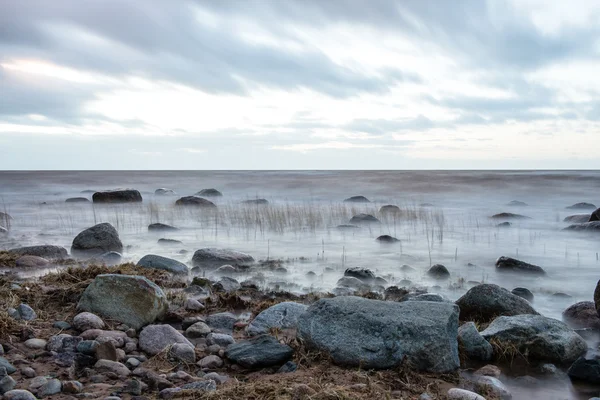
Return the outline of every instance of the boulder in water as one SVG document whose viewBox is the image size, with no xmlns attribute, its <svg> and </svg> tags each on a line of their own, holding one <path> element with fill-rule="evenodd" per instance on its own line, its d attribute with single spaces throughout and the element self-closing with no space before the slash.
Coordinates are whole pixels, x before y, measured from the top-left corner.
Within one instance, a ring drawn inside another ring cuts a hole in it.
<svg viewBox="0 0 600 400">
<path fill-rule="evenodd" d="M 364 196 L 359 195 L 357 196 L 353 196 L 345 199 L 344 202 L 347 203 L 370 203 L 370 200 L 368 199 Z"/>
<path fill-rule="evenodd" d="M 200 197 L 194 196 L 186 196 L 181 198 L 176 201 L 175 205 L 180 206 L 189 206 L 203 208 L 216 208 L 217 206 L 209 200 Z"/>
<path fill-rule="evenodd" d="M 314 303 L 298 318 L 298 337 L 310 348 L 314 348 L 328 353 L 336 364 L 369 369 L 383 369 L 395 367 L 406 361 L 416 369 L 442 373 L 455 371 L 459 366 L 457 334 L 458 326 L 458 307 L 450 303 L 418 302 L 405 302 L 401 303 L 366 299 L 352 296 L 345 296 L 319 300 Z"/>
<path fill-rule="evenodd" d="M 564 230 L 569 231 L 574 231 L 595 232 L 599 232 L 600 230 L 600 221 L 597 220 L 595 221 L 583 223 L 573 224 L 565 228 L 564 229 Z M 593 218 L 593 214 L 591 218 L 589 219 Z"/>
<path fill-rule="evenodd" d="M 102 223 L 96 225 L 81 232 L 74 238 L 71 249 L 71 254 L 79 256 L 96 256 L 112 251 L 120 253 L 123 253 L 123 245 L 115 228 L 110 223 Z"/>
<path fill-rule="evenodd" d="M 388 235 L 382 235 L 376 238 L 376 239 L 379 243 L 390 244 L 400 242 L 400 240 L 392 236 Z"/>
<path fill-rule="evenodd" d="M 573 224 L 577 224 L 589 222 L 591 215 L 592 214 L 579 214 L 575 215 L 571 215 L 564 218 L 563 222 L 565 222 Z"/>
<path fill-rule="evenodd" d="M 600 317 L 597 311 L 594 302 L 590 301 L 583 301 L 574 304 L 567 308 L 562 314 L 563 321 L 569 326 L 574 329 L 585 329 L 587 328 L 600 329 Z"/>
<path fill-rule="evenodd" d="M 500 223 L 496 225 L 496 227 L 501 228 L 507 228 L 512 226 L 512 224 L 510 222 L 506 221 L 501 223 Z"/>
<path fill-rule="evenodd" d="M 148 231 L 151 232 L 157 232 L 172 231 L 176 231 L 179 229 L 177 228 L 166 224 L 160 223 L 153 223 L 148 226 Z"/>
<path fill-rule="evenodd" d="M 455 302 L 460 308 L 460 319 L 464 321 L 469 321 L 488 322 L 499 316 L 511 316 L 523 314 L 538 314 L 528 301 L 520 297 L 513 294 L 505 289 L 493 284 L 481 284 L 472 288 L 464 295 Z"/>
<path fill-rule="evenodd" d="M 264 199 L 248 199 L 250 200 L 245 200 L 241 202 L 242 204 L 249 205 L 267 205 L 269 204 L 268 200 Z"/>
<path fill-rule="evenodd" d="M 511 293 L 520 297 L 532 303 L 534 299 L 534 295 L 533 294 L 529 289 L 521 287 L 517 287 L 512 290 Z"/>
<path fill-rule="evenodd" d="M 545 275 L 546 273 L 541 267 L 518 260 L 513 258 L 503 256 L 498 258 L 495 265 L 496 267 L 496 271 L 503 272 L 516 272 L 528 274 L 539 275 Z"/>
<path fill-rule="evenodd" d="M 350 219 L 349 224 L 367 224 L 380 223 L 379 219 L 369 214 L 360 213 L 360 214 L 355 215 Z"/>
<path fill-rule="evenodd" d="M 515 200 L 511 200 L 507 205 L 509 206 L 520 207 L 528 206 L 528 204 L 524 202 Z"/>
<path fill-rule="evenodd" d="M 88 203 L 91 201 L 87 198 L 83 197 L 76 197 L 72 198 L 69 198 L 64 201 L 67 203 Z"/>
<path fill-rule="evenodd" d="M 574 380 L 586 382 L 596 384 L 600 381 L 600 360 L 594 359 L 587 359 L 582 356 L 575 361 L 570 367 L 567 372 L 569 377 Z"/>
<path fill-rule="evenodd" d="M 247 254 L 233 250 L 212 248 L 204 248 L 196 251 L 193 256 L 192 261 L 194 267 L 209 269 L 215 269 L 223 265 L 230 265 L 238 268 L 250 266 L 254 263 L 254 258 Z"/>
<path fill-rule="evenodd" d="M 343 224 L 336 226 L 336 229 L 344 231 L 348 231 L 348 230 L 352 231 L 355 230 L 360 229 L 360 227 L 356 225 L 350 224 Z"/>
<path fill-rule="evenodd" d="M 145 268 L 151 268 L 155 269 L 164 270 L 176 274 L 187 275 L 189 271 L 188 267 L 184 264 L 176 260 L 169 258 L 157 255 L 150 254 L 145 256 L 137 262 L 137 266 Z"/>
<path fill-rule="evenodd" d="M 593 211 L 588 222 L 600 221 L 600 209 L 595 209 L 597 210 Z"/>
<path fill-rule="evenodd" d="M 167 196 L 176 195 L 176 193 L 171 189 L 164 188 L 160 188 L 155 190 L 155 195 L 162 196 Z"/>
<path fill-rule="evenodd" d="M 10 249 L 9 252 L 14 254 L 21 255 L 28 255 L 46 258 L 47 259 L 63 259 L 68 257 L 68 253 L 66 249 L 60 246 L 48 245 L 40 245 L 36 246 L 32 246 L 16 248 Z"/>
<path fill-rule="evenodd" d="M 157 243 L 161 245 L 170 246 L 179 245 L 183 245 L 183 242 L 177 240 L 165 238 L 160 238 Z"/>
<path fill-rule="evenodd" d="M 396 215 L 401 213 L 401 210 L 398 206 L 394 205 L 384 205 L 379 209 L 379 213 L 383 215 Z"/>
<path fill-rule="evenodd" d="M 197 193 L 196 192 L 196 196 L 205 197 L 221 197 L 223 196 L 221 192 L 216 189 L 212 188 L 208 188 L 210 189 L 203 189 Z"/>
<path fill-rule="evenodd" d="M 567 207 L 566 208 L 566 209 L 577 210 L 595 210 L 597 207 L 593 204 L 584 202 L 580 202 Z"/>
<path fill-rule="evenodd" d="M 26 255 L 22 256 L 15 261 L 16 267 L 23 268 L 42 268 L 48 266 L 49 262 L 47 259 L 41 257 Z"/>
<path fill-rule="evenodd" d="M 439 264 L 435 264 L 427 271 L 427 275 L 435 279 L 448 279 L 450 278 L 450 274 L 446 267 L 443 265 Z"/>
<path fill-rule="evenodd" d="M 595 289 L 593 300 L 594 298 L 595 307 L 599 315 L 600 315 L 600 280 L 599 280 Z"/>
<path fill-rule="evenodd" d="M 346 269 L 344 273 L 344 277 L 354 277 L 366 283 L 372 282 L 375 278 L 375 274 L 371 270 L 364 268 L 356 267 Z"/>
<path fill-rule="evenodd" d="M 92 199 L 94 203 L 123 203 L 142 202 L 143 200 L 141 195 L 138 190 L 128 189 L 123 190 L 117 190 L 101 192 L 97 192 L 93 194 Z"/>
<path fill-rule="evenodd" d="M 490 217 L 490 218 L 495 219 L 530 219 L 532 218 L 523 215 L 511 213 L 504 212 L 502 213 L 496 214 Z"/>
</svg>

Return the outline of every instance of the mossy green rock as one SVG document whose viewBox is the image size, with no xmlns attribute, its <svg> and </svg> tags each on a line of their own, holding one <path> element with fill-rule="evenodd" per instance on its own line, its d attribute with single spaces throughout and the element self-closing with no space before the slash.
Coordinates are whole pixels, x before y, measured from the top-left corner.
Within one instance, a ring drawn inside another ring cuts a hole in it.
<svg viewBox="0 0 600 400">
<path fill-rule="evenodd" d="M 168 302 L 165 294 L 160 287 L 144 277 L 138 276 L 111 274 L 106 274 L 97 276 L 84 292 L 78 304 L 78 310 L 92 312 L 123 323 L 133 328 L 138 329 L 163 317 L 168 309 Z"/>
</svg>

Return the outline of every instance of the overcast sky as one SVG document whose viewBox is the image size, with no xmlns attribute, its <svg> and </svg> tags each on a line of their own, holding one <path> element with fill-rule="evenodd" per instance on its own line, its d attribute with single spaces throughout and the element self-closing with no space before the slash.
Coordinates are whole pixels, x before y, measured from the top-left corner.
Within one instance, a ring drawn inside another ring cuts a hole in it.
<svg viewBox="0 0 600 400">
<path fill-rule="evenodd" d="M 561 0 L 254 0 L 89 0 L 0 0 L 0 169 L 439 169 L 600 168 L 600 0 Z"/>
</svg>

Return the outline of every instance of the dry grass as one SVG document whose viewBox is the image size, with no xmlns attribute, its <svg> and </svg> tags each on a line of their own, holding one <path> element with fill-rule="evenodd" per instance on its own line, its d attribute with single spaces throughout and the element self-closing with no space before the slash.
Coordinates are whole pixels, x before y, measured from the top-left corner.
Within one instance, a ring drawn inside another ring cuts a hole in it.
<svg viewBox="0 0 600 400">
<path fill-rule="evenodd" d="M 528 363 L 528 359 L 526 354 L 525 354 L 513 343 L 500 340 L 493 338 L 489 341 L 493 348 L 493 352 L 495 360 L 499 362 L 506 363 L 510 364 L 511 366 L 515 363 Z"/>
</svg>

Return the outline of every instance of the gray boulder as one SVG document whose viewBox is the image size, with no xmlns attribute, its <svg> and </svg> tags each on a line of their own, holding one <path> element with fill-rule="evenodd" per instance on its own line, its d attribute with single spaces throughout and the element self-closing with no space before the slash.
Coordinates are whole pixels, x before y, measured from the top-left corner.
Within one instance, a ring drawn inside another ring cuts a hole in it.
<svg viewBox="0 0 600 400">
<path fill-rule="evenodd" d="M 571 365 L 567 372 L 568 375 L 571 379 L 581 381 L 597 384 L 600 380 L 600 360 L 594 359 L 587 359 L 584 357 L 580 357 Z"/>
<path fill-rule="evenodd" d="M 368 199 L 364 196 L 359 195 L 357 196 L 353 196 L 345 199 L 344 202 L 347 203 L 370 203 L 370 200 Z"/>
<path fill-rule="evenodd" d="M 188 267 L 184 264 L 176 260 L 170 258 L 164 257 L 157 255 L 149 254 L 140 259 L 137 264 L 138 267 L 155 269 L 164 270 L 170 272 L 174 274 L 187 275 L 189 271 Z"/>
<path fill-rule="evenodd" d="M 81 332 L 91 329 L 105 329 L 105 324 L 101 318 L 94 314 L 89 312 L 83 312 L 76 315 L 73 319 L 72 326 L 77 330 Z"/>
<path fill-rule="evenodd" d="M 161 223 L 153 223 L 148 226 L 148 231 L 151 232 L 159 232 L 172 231 L 176 231 L 179 229 L 173 226 Z"/>
<path fill-rule="evenodd" d="M 223 196 L 221 192 L 213 188 L 208 188 L 210 189 L 203 189 L 195 194 L 197 195 L 195 196 L 206 197 L 221 197 Z"/>
<path fill-rule="evenodd" d="M 488 322 L 499 316 L 510 316 L 524 314 L 538 314 L 533 308 L 527 300 L 513 294 L 505 289 L 493 284 L 481 284 L 472 288 L 464 295 L 455 302 L 460 308 L 460 319 L 464 321 L 475 321 Z"/>
<path fill-rule="evenodd" d="M 25 255 L 18 258 L 15 263 L 18 268 L 42 268 L 47 266 L 50 262 L 46 259 L 41 257 L 28 255 Z"/>
<path fill-rule="evenodd" d="M 171 189 L 164 188 L 160 188 L 155 190 L 155 195 L 159 196 L 163 196 L 176 195 L 175 191 L 174 191 Z"/>
<path fill-rule="evenodd" d="M 380 243 L 390 244 L 400 242 L 400 240 L 392 236 L 388 235 L 380 235 L 380 236 L 376 238 L 376 241 Z"/>
<path fill-rule="evenodd" d="M 521 287 L 517 287 L 512 290 L 511 293 L 520 297 L 528 301 L 528 302 L 532 303 L 534 299 L 534 295 L 533 294 L 529 289 Z"/>
<path fill-rule="evenodd" d="M 84 197 L 72 197 L 74 198 L 69 198 L 64 201 L 67 203 L 89 203 L 90 201 L 88 198 Z"/>
<path fill-rule="evenodd" d="M 136 329 L 153 322 L 157 319 L 162 319 L 168 310 L 168 301 L 162 289 L 144 277 L 126 275 L 106 274 L 97 276 L 84 292 L 77 306 L 79 310 L 91 312 L 116 320 Z"/>
<path fill-rule="evenodd" d="M 594 210 L 597 208 L 594 204 L 583 202 L 579 203 L 577 203 L 570 206 L 566 207 L 567 209 L 582 210 Z"/>
<path fill-rule="evenodd" d="M 457 334 L 459 308 L 450 303 L 430 302 L 388 302 L 348 296 L 320 300 L 311 305 L 298 319 L 298 337 L 310 348 L 314 348 L 328 353 L 336 363 L 341 365 L 380 369 L 393 368 L 406 360 L 417 369 L 435 372 L 448 372 L 456 370 L 459 366 Z"/>
<path fill-rule="evenodd" d="M 584 301 L 573 304 L 562 313 L 562 320 L 573 329 L 585 329 L 587 328 L 600 329 L 600 317 L 597 312 L 594 302 L 590 301 Z"/>
<path fill-rule="evenodd" d="M 235 340 L 231 335 L 218 333 L 211 333 L 206 336 L 206 343 L 208 346 L 215 345 L 225 348 L 234 343 L 235 343 Z"/>
<path fill-rule="evenodd" d="M 536 275 L 545 275 L 546 273 L 541 267 L 518 260 L 508 257 L 503 256 L 498 258 L 495 265 L 498 272 L 515 272 L 531 274 Z"/>
<path fill-rule="evenodd" d="M 481 334 L 485 339 L 518 349 L 520 353 L 532 359 L 555 363 L 563 363 L 572 362 L 587 352 L 587 345 L 583 338 L 561 321 L 538 315 L 518 315 L 514 316 L 504 316 L 496 318 Z"/>
<path fill-rule="evenodd" d="M 362 224 L 375 224 L 380 223 L 379 219 L 369 214 L 361 213 L 356 215 L 355 215 L 349 220 L 349 224 L 353 225 Z"/>
<path fill-rule="evenodd" d="M 384 205 L 379 209 L 379 213 L 383 215 L 397 215 L 401 213 L 401 209 L 398 206 L 394 205 Z"/>
<path fill-rule="evenodd" d="M 565 222 L 573 224 L 577 224 L 589 222 L 590 216 L 590 214 L 579 214 L 575 215 L 571 215 L 564 218 L 563 222 Z"/>
<path fill-rule="evenodd" d="M 262 335 L 230 345 L 226 349 L 225 355 L 229 360 L 244 367 L 249 369 L 270 367 L 283 364 L 292 358 L 293 354 L 293 349 L 286 345 L 282 344 L 275 338 L 269 335 Z"/>
<path fill-rule="evenodd" d="M 297 326 L 298 318 L 305 312 L 308 307 L 305 305 L 293 302 L 282 302 L 266 309 L 256 316 L 252 322 L 248 325 L 247 330 L 248 334 L 252 336 L 268 333 L 272 329 L 295 329 Z"/>
<path fill-rule="evenodd" d="M 243 267 L 248 266 L 254 263 L 254 258 L 247 254 L 233 250 L 212 248 L 204 248 L 196 251 L 192 258 L 192 262 L 195 267 L 206 269 L 215 269 L 223 265 L 230 265 L 236 267 Z"/>
<path fill-rule="evenodd" d="M 375 274 L 370 270 L 365 268 L 355 267 L 346 269 L 344 273 L 344 277 L 353 277 L 358 279 L 366 283 L 369 283 L 375 280 Z"/>
<path fill-rule="evenodd" d="M 492 359 L 493 353 L 493 349 L 490 343 L 488 342 L 481 336 L 473 322 L 467 322 L 458 329 L 458 341 L 461 349 L 468 358 L 481 361 L 488 361 Z"/>
<path fill-rule="evenodd" d="M 206 319 L 206 324 L 210 327 L 217 332 L 222 333 L 229 333 L 233 331 L 234 326 L 237 321 L 237 317 L 233 314 L 229 312 L 218 313 L 209 315 Z"/>
<path fill-rule="evenodd" d="M 0 357 L 0 368 L 2 368 L 6 369 L 6 373 L 9 375 L 10 375 L 17 371 L 17 370 L 6 358 L 2 357 Z"/>
<path fill-rule="evenodd" d="M 435 264 L 427 271 L 427 275 L 435 279 L 441 280 L 450 278 L 450 274 L 447 268 L 443 265 L 439 264 Z"/>
<path fill-rule="evenodd" d="M 223 292 L 227 293 L 234 292 L 242 288 L 241 287 L 240 283 L 235 279 L 228 277 L 223 277 L 213 285 L 213 290 L 216 292 Z"/>
<path fill-rule="evenodd" d="M 212 202 L 206 199 L 200 197 L 194 196 L 186 196 L 177 200 L 175 204 L 177 206 L 188 206 L 202 208 L 215 209 L 217 206 Z"/>
<path fill-rule="evenodd" d="M 574 231 L 595 232 L 600 231 L 600 221 L 596 221 L 574 224 L 564 228 L 564 230 L 569 231 Z"/>
<path fill-rule="evenodd" d="M 41 257 L 48 259 L 63 259 L 68 257 L 68 253 L 66 249 L 62 247 L 58 246 L 48 245 L 40 245 L 36 246 L 32 246 L 16 248 L 10 249 L 9 252 L 20 255 L 25 255 Z"/>
<path fill-rule="evenodd" d="M 170 325 L 164 324 L 166 325 L 148 325 L 140 332 L 139 339 L 139 348 L 150 355 L 155 355 L 161 352 L 167 348 L 177 343 L 185 344 L 194 347 L 191 342 L 183 336 L 183 335 Z"/>
<path fill-rule="evenodd" d="M 96 225 L 81 232 L 74 238 L 71 249 L 71 254 L 79 256 L 97 256 L 112 251 L 122 253 L 123 251 L 123 245 L 115 228 L 110 223 L 102 223 Z"/>
<path fill-rule="evenodd" d="M 94 203 L 123 203 L 142 202 L 143 200 L 141 195 L 139 191 L 131 189 L 126 189 L 124 190 L 117 190 L 101 192 L 97 192 L 93 194 L 92 199 Z"/>
</svg>

